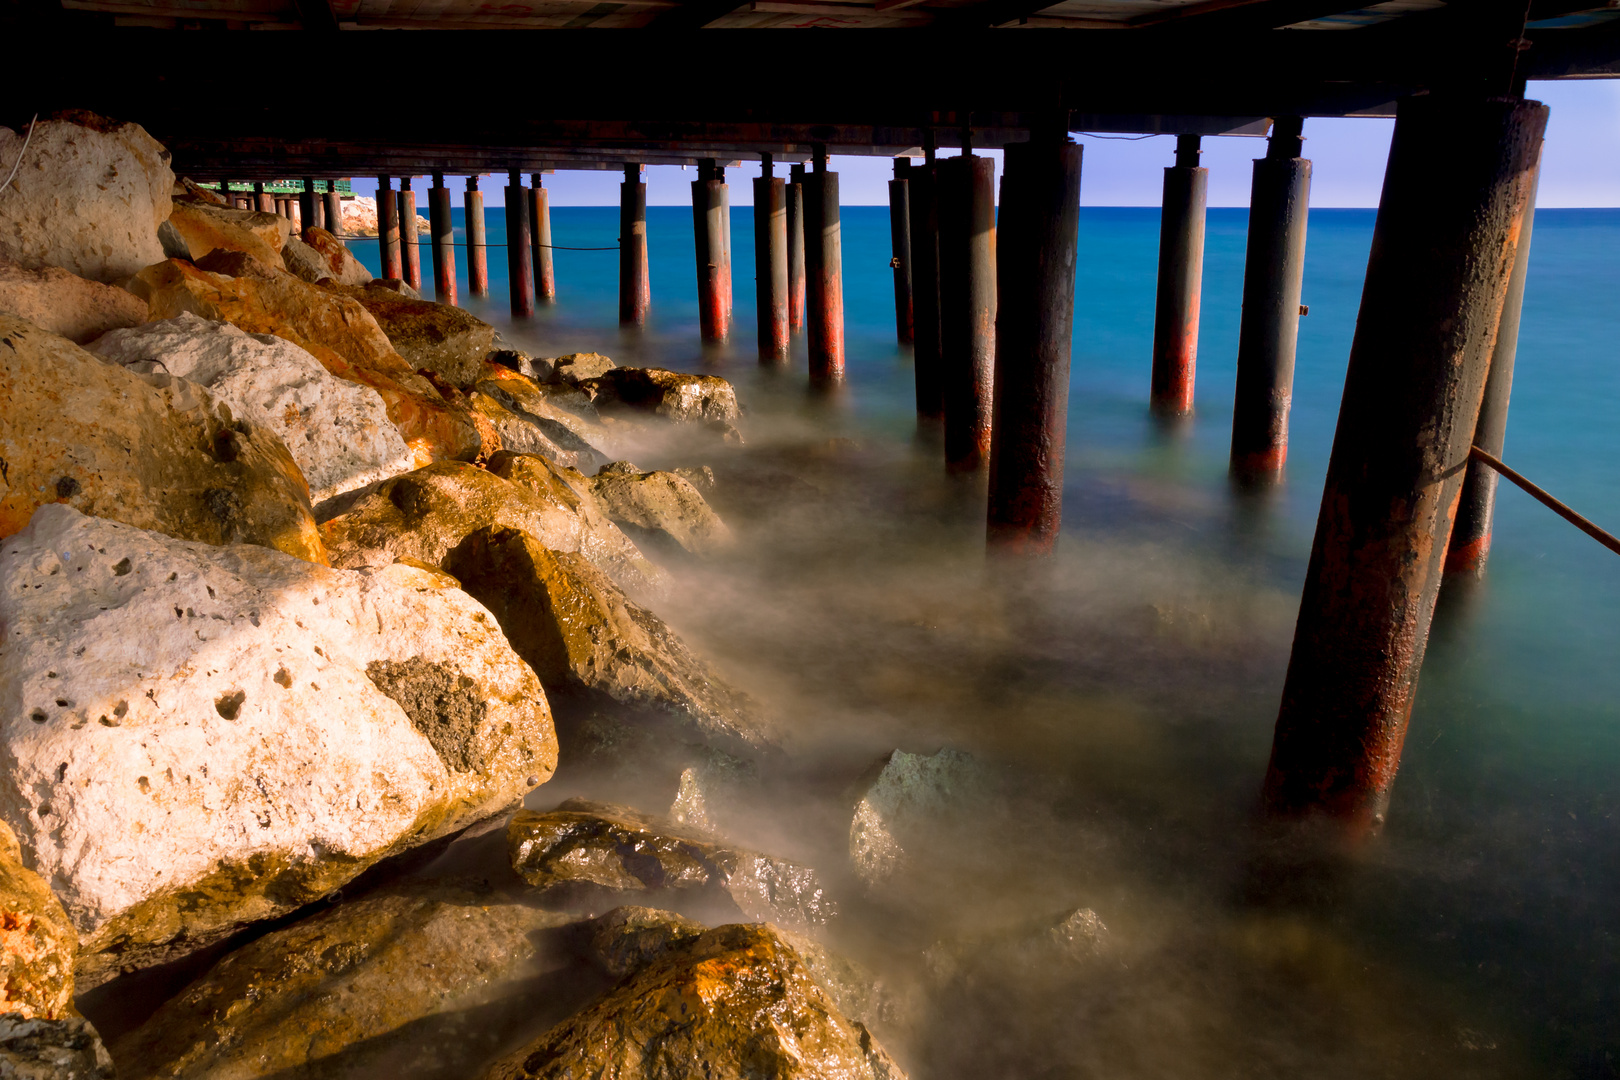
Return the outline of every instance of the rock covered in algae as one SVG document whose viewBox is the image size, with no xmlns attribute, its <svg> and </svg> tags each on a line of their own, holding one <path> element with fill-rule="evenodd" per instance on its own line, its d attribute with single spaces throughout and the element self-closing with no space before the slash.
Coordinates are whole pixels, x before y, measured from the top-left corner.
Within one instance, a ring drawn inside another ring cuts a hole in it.
<svg viewBox="0 0 1620 1080">
<path fill-rule="evenodd" d="M 836 911 L 813 869 L 789 861 L 738 848 L 715 838 L 621 806 L 571 798 L 549 813 L 520 810 L 508 825 L 508 847 L 514 869 L 532 886 L 545 889 L 581 883 L 618 891 L 679 890 L 716 890 L 728 896 L 746 916 L 797 926 L 823 925 Z"/>
<path fill-rule="evenodd" d="M 596 1003 L 510 1055 L 483 1075 L 485 1080 L 560 1080 L 585 1076 L 631 1080 L 700 1076 L 712 1080 L 780 1080 L 807 1078 L 847 1080 L 904 1080 L 905 1073 L 864 1026 L 845 1017 L 783 936 L 769 925 L 727 925 L 705 932 L 642 967 Z"/>
<path fill-rule="evenodd" d="M 171 539 L 52 505 L 0 549 L 0 733 L 9 752 L 0 768 L 0 810 L 42 876 L 48 878 L 81 935 L 80 976 L 97 979 L 116 967 L 150 964 L 325 895 L 378 860 L 496 814 L 552 774 L 557 744 L 542 686 L 483 609 L 443 574 L 400 565 L 365 573 L 328 569 L 250 544 L 215 547 Z"/>
<path fill-rule="evenodd" d="M 13 318 L 0 315 L 0 459 L 6 463 L 0 482 L 0 538 L 15 533 L 42 505 L 65 503 L 85 512 L 186 539 L 215 544 L 242 542 L 261 544 L 316 562 L 326 561 L 303 476 L 281 439 L 246 418 L 233 416 L 228 406 L 198 385 L 163 374 L 141 375 L 104 361 L 66 340 Z"/>
<path fill-rule="evenodd" d="M 273 1077 L 467 1076 L 486 1066 L 515 1041 L 542 1032 L 601 986 L 600 977 L 566 982 L 573 949 L 555 932 L 574 918 L 546 911 L 473 882 L 454 881 L 398 886 L 339 904 L 252 942 L 228 955 L 114 1046 L 125 1079 L 244 1080 Z"/>
<path fill-rule="evenodd" d="M 639 543 L 678 548 L 694 555 L 715 555 L 729 550 L 735 541 L 730 530 L 690 481 L 676 473 L 662 471 L 642 472 L 626 461 L 604 465 L 589 482 L 597 503 L 616 524 Z"/>
<path fill-rule="evenodd" d="M 334 377 L 304 348 L 270 334 L 247 334 L 228 323 L 208 320 L 188 312 L 174 318 L 105 334 L 88 347 L 95 355 L 130 369 L 159 371 L 200 384 L 231 407 L 233 414 L 271 430 L 283 440 L 308 483 L 315 503 L 414 468 L 414 456 L 388 417 L 382 398 L 371 388 Z"/>
</svg>

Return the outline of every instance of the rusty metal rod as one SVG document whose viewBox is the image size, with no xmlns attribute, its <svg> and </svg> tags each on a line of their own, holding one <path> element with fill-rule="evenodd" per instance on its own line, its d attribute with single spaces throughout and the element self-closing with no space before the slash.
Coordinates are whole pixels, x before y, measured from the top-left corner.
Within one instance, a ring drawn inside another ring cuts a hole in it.
<svg viewBox="0 0 1620 1080">
<path fill-rule="evenodd" d="M 754 180 L 754 211 L 758 350 L 761 363 L 770 366 L 788 363 L 790 352 L 787 235 L 787 186 L 784 180 L 771 175 L 772 165 L 769 155 L 764 155 L 762 176 Z"/>
<path fill-rule="evenodd" d="M 1496 471 L 1563 518 L 1615 553 L 1620 554 L 1620 539 L 1590 521 L 1505 464 L 1493 455 L 1477 446 L 1470 447 L 1470 459 L 1481 463 Z"/>
<path fill-rule="evenodd" d="M 1154 335 L 1152 352 L 1150 408 L 1155 415 L 1168 418 L 1189 415 L 1193 409 L 1205 233 L 1208 170 L 1198 164 L 1201 151 L 1199 135 L 1179 135 L 1177 143 L 1175 164 L 1164 169 Z"/>
<path fill-rule="evenodd" d="M 944 411 L 945 462 L 949 472 L 971 473 L 987 467 L 991 441 L 995 349 L 996 275 L 994 159 L 967 154 L 939 161 L 937 197 L 940 254 L 941 382 Z"/>
<path fill-rule="evenodd" d="M 438 302 L 455 305 L 457 301 L 456 262 L 454 253 L 451 193 L 444 183 L 444 174 L 435 172 L 432 176 L 432 186 L 429 191 L 430 228 L 432 261 L 435 278 L 435 298 Z"/>
<path fill-rule="evenodd" d="M 790 334 L 805 330 L 805 310 L 806 292 L 805 269 L 804 196 L 804 165 L 795 164 L 790 167 L 790 175 L 786 191 L 789 323 Z"/>
<path fill-rule="evenodd" d="M 523 186 L 519 170 L 513 168 L 509 173 L 505 196 L 508 243 L 509 294 L 511 313 L 517 317 L 533 317 L 535 309 L 535 298 L 531 242 L 530 215 L 531 206 L 529 193 Z"/>
<path fill-rule="evenodd" d="M 402 279 L 413 288 L 419 290 L 422 286 L 419 241 L 416 225 L 416 201 L 411 176 L 402 176 L 397 199 L 398 205 L 399 232 L 403 266 Z"/>
<path fill-rule="evenodd" d="M 628 162 L 624 167 L 624 178 L 621 182 L 619 292 L 619 323 L 628 326 L 643 326 L 646 322 L 650 306 L 649 254 L 647 240 L 646 184 L 641 177 L 642 165 Z"/>
<path fill-rule="evenodd" d="M 478 188 L 478 175 L 469 175 L 466 179 L 466 187 L 464 209 L 467 238 L 469 293 L 477 297 L 487 297 L 490 292 L 488 273 L 485 212 L 483 194 Z"/>
<path fill-rule="evenodd" d="M 549 193 L 542 187 L 543 177 L 538 172 L 530 175 L 531 185 L 528 191 L 528 217 L 531 251 L 530 259 L 535 297 L 540 301 L 548 303 L 555 301 L 556 293 L 554 266 L 552 257 L 551 230 L 549 207 Z"/>
</svg>

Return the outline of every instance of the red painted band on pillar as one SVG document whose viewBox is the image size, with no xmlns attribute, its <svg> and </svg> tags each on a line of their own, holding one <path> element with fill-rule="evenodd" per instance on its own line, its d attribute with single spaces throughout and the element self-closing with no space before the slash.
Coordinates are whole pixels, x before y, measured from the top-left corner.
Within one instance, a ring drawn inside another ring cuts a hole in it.
<svg viewBox="0 0 1620 1080">
<path fill-rule="evenodd" d="M 787 183 L 781 178 L 761 176 L 753 181 L 756 279 L 756 308 L 758 316 L 758 349 L 761 363 L 769 365 L 785 364 L 788 360 L 790 343 L 789 320 L 787 229 Z"/>
</svg>

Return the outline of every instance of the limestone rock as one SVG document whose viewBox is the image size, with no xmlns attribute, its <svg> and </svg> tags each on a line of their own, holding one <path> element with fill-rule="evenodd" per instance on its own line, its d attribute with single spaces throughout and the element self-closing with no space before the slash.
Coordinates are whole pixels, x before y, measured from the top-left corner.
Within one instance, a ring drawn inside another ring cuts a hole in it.
<svg viewBox="0 0 1620 1080">
<path fill-rule="evenodd" d="M 596 377 L 579 380 L 577 385 L 591 395 L 599 409 L 614 407 L 653 414 L 667 420 L 682 422 L 728 422 L 739 418 L 740 412 L 734 390 L 729 382 L 716 376 L 686 374 L 655 368 L 616 368 Z"/>
<path fill-rule="evenodd" d="M 93 1026 L 81 1016 L 68 1016 L 54 1020 L 27 1018 L 11 1013 L 0 1016 L 0 1078 L 7 1080 L 114 1080 L 116 1073 L 112 1060 Z"/>
<path fill-rule="evenodd" d="M 576 444 L 568 439 L 571 434 L 580 445 L 601 449 L 612 436 L 605 424 L 601 424 L 593 405 L 573 388 L 539 383 L 532 378 L 494 362 L 484 364 L 475 389 L 495 399 L 507 409 L 537 425 L 559 444 L 573 448 Z"/>
<path fill-rule="evenodd" d="M 363 286 L 374 280 L 373 276 L 338 237 L 328 229 L 311 228 L 303 230 L 302 243 L 314 251 L 323 259 L 328 270 L 327 275 L 340 285 L 351 286 Z"/>
<path fill-rule="evenodd" d="M 352 297 L 306 283 L 295 276 L 246 257 L 222 260 L 217 254 L 204 262 L 231 272 L 219 274 L 175 259 L 145 268 L 131 283 L 130 289 L 148 302 L 148 318 L 167 319 L 189 311 L 205 318 L 229 322 L 247 332 L 274 334 L 306 349 L 334 376 L 374 388 L 382 396 L 391 420 L 420 464 L 447 459 L 473 460 L 484 449 L 477 428 L 464 409 L 456 408 L 396 352 L 367 310 Z"/>
<path fill-rule="evenodd" d="M 201 385 L 230 406 L 234 415 L 264 426 L 282 439 L 308 482 L 314 503 L 412 469 L 415 457 L 388 417 L 385 405 L 376 390 L 331 376 L 309 352 L 273 335 L 245 333 L 228 323 L 209 321 L 187 311 L 176 318 L 107 333 L 89 349 L 101 358 L 132 369 L 143 362 Z"/>
<path fill-rule="evenodd" d="M 331 279 L 332 275 L 328 264 L 315 249 L 306 244 L 299 237 L 289 237 L 281 252 L 281 260 L 287 271 L 304 281 L 314 284 Z"/>
<path fill-rule="evenodd" d="M 188 199 L 175 202 L 168 222 L 186 243 L 193 260 L 201 259 L 216 250 L 241 252 L 276 268 L 283 267 L 282 252 L 289 239 L 292 223 L 279 215 L 216 205 L 206 202 Z"/>
<path fill-rule="evenodd" d="M 86 279 L 54 267 L 31 269 L 0 259 L 0 312 L 25 320 L 44 330 L 60 335 L 81 345 L 112 329 L 137 325 L 146 319 L 146 304 L 125 290 Z"/>
<path fill-rule="evenodd" d="M 593 352 L 569 354 L 541 362 L 549 364 L 551 369 L 548 381 L 570 385 L 576 385 L 583 381 L 600 377 L 617 366 L 610 358 Z"/>
<path fill-rule="evenodd" d="M 343 235 L 374 237 L 378 235 L 379 229 L 377 200 L 373 197 L 363 196 L 343 199 L 341 204 L 343 213 L 342 228 Z"/>
<path fill-rule="evenodd" d="M 447 559 L 445 568 L 494 613 L 514 648 L 529 662 L 549 690 L 579 699 L 646 710 L 674 723 L 677 730 L 700 742 L 745 755 L 772 750 L 777 744 L 753 713 L 753 703 L 714 674 L 657 615 L 628 599 L 620 588 L 581 554 L 546 549 L 537 539 L 516 530 L 493 527 L 470 534 Z"/>
<path fill-rule="evenodd" d="M 73 968 L 77 946 L 77 933 L 46 881 L 25 866 L 16 836 L 9 827 L 0 822 L 0 1013 L 19 1019 L 59 1020 L 73 1013 Z"/>
<path fill-rule="evenodd" d="M 385 289 L 410 299 L 422 299 L 422 294 L 413 286 L 401 279 L 375 278 L 364 287 L 375 289 Z"/>
<path fill-rule="evenodd" d="M 171 190 L 172 199 L 181 199 L 186 198 L 218 206 L 226 206 L 226 200 L 215 190 L 203 187 L 187 177 L 182 176 L 176 179 Z"/>
<path fill-rule="evenodd" d="M 485 1080 L 556 1080 L 587 1076 L 632 1080 L 701 1076 L 710 1080 L 785 1080 L 813 1077 L 846 1080 L 904 1080 L 905 1074 L 864 1026 L 844 1017 L 792 947 L 769 925 L 730 925 L 711 930 L 647 965 L 589 1007 L 513 1053 L 483 1075 Z"/>
<path fill-rule="evenodd" d="M 19 531 L 40 506 L 64 501 L 83 512 L 211 545 L 241 542 L 266 545 L 311 561 L 326 562 L 303 475 L 277 435 L 246 418 L 233 418 L 230 408 L 198 385 L 166 375 L 141 375 L 104 362 L 68 341 L 15 319 L 0 315 L 0 459 L 6 463 L 0 482 L 0 538 Z"/>
<path fill-rule="evenodd" d="M 869 887 L 883 884 L 903 869 L 908 861 L 906 845 L 918 824 L 936 820 L 983 796 L 989 783 L 985 772 L 972 757 L 948 747 L 928 756 L 896 750 L 886 758 L 857 800 L 850 828 L 850 856 L 856 873 Z"/>
<path fill-rule="evenodd" d="M 494 348 L 495 328 L 459 308 L 426 300 L 414 300 L 375 289 L 358 289 L 348 292 L 367 309 L 387 336 L 393 348 L 416 370 L 426 369 L 439 375 L 458 388 L 468 389 L 477 381 L 486 357 Z"/>
<path fill-rule="evenodd" d="M 139 125 L 114 121 L 89 112 L 74 111 L 36 122 L 32 134 L 0 127 L 0 162 L 18 163 L 15 177 L 0 198 L 0 257 L 28 267 L 55 266 L 85 278 L 108 283 L 119 281 L 164 257 L 156 234 L 161 223 L 170 217 L 173 178 L 169 153 Z"/>
<path fill-rule="evenodd" d="M 531 885 L 544 890 L 582 883 L 616 891 L 679 890 L 716 890 L 728 896 L 747 917 L 795 926 L 822 925 L 835 915 L 836 905 L 827 898 L 814 870 L 783 859 L 739 849 L 692 830 L 681 828 L 626 807 L 571 798 L 549 814 L 520 809 L 507 828 L 508 847 L 514 869 Z"/>
<path fill-rule="evenodd" d="M 495 398 L 477 389 L 467 395 L 467 404 L 472 413 L 488 421 L 499 438 L 502 450 L 528 455 L 542 456 L 564 467 L 594 470 L 607 460 L 604 455 L 565 426 L 527 412 L 514 411 Z"/>
<path fill-rule="evenodd" d="M 735 541 L 729 529 L 689 480 L 672 472 L 640 472 L 627 462 L 605 465 L 591 481 L 591 489 L 598 505 L 628 535 L 647 550 L 676 547 L 694 555 L 715 555 L 730 549 Z"/>
<path fill-rule="evenodd" d="M 8 750 L 0 772 L 0 817 L 13 827 L 39 873 L 48 878 L 82 937 L 78 977 L 92 984 L 116 968 L 156 963 L 324 896 L 378 860 L 495 815 L 552 774 L 557 747 L 546 697 L 530 668 L 514 653 L 487 612 L 442 574 L 401 565 L 367 573 L 332 570 L 253 545 L 213 547 L 168 538 L 52 505 L 0 548 L 0 733 Z"/>
<path fill-rule="evenodd" d="M 230 954 L 115 1046 L 125 1080 L 159 1077 L 195 1080 L 249 1080 L 271 1076 L 325 1077 L 463 1075 L 488 1064 L 516 1038 L 539 1031 L 559 1019 L 557 993 L 535 994 L 531 982 L 546 975 L 557 976 L 571 958 L 553 931 L 571 920 L 466 881 L 397 887 L 344 903 L 265 936 Z"/>
<path fill-rule="evenodd" d="M 516 485 L 493 473 L 462 462 L 442 462 L 389 480 L 362 494 L 342 514 L 327 521 L 321 528 L 334 564 L 342 568 L 380 567 L 402 559 L 446 567 L 451 553 L 471 534 L 491 526 L 524 531 L 544 546 L 560 551 L 582 551 L 613 577 L 642 592 L 656 591 L 662 576 L 620 533 L 617 544 L 583 513 L 564 484 L 551 491 Z"/>
</svg>

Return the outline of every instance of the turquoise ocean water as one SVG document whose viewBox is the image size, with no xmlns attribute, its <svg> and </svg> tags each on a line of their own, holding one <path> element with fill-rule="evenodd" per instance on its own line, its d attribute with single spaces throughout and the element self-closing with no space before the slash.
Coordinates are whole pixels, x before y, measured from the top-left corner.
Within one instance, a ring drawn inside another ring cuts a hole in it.
<svg viewBox="0 0 1620 1080">
<path fill-rule="evenodd" d="M 1329 921 L 1354 941 L 1466 999 L 1475 1018 L 1458 1045 L 1516 1047 L 1507 1075 L 1620 1076 L 1620 560 L 1504 482 L 1487 579 L 1443 597 L 1382 848 Z M 1287 484 L 1261 511 L 1236 501 L 1226 474 L 1247 211 L 1215 208 L 1208 218 L 1195 420 L 1177 436 L 1165 436 L 1146 415 L 1158 226 L 1156 209 L 1086 207 L 1081 215 L 1065 500 L 1066 533 L 1184 553 L 1227 574 L 1297 598 L 1311 541 L 1374 220 L 1372 209 L 1311 212 Z M 1612 532 L 1620 528 L 1620 210 L 1545 210 L 1537 214 L 1505 460 Z M 624 362 L 725 374 L 742 394 L 791 401 L 804 383 L 803 338 L 790 374 L 764 376 L 755 361 L 751 210 L 733 210 L 736 335 L 727 348 L 699 346 L 690 210 L 655 206 L 649 213 L 653 316 L 644 333 L 622 334 L 616 324 L 617 253 L 556 251 L 557 302 L 520 327 L 507 316 L 505 248 L 490 248 L 491 298 L 467 298 L 464 249 L 458 249 L 461 302 L 523 347 L 543 355 L 595 349 Z M 848 387 L 835 425 L 868 439 L 906 445 L 914 432 L 910 359 L 895 343 L 886 207 L 843 208 Z M 617 242 L 617 208 L 554 208 L 553 242 L 590 248 Z M 1232 791 L 1257 787 L 1280 683 L 1255 690 L 1260 703 Z M 373 272 L 379 268 L 375 240 L 351 244 Z M 503 211 L 488 212 L 489 242 L 504 243 Z M 432 296 L 431 255 L 423 237 L 424 295 Z"/>
</svg>

